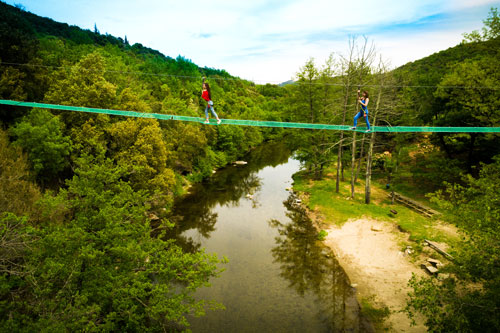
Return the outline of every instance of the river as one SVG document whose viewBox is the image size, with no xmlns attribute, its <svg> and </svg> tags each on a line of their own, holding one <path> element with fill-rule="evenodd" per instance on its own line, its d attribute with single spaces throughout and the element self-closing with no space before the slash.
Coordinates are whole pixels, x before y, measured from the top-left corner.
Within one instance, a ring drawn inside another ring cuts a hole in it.
<svg viewBox="0 0 500 333">
<path fill-rule="evenodd" d="M 187 251 L 196 251 L 204 247 L 207 253 L 217 253 L 219 257 L 226 256 L 229 261 L 220 277 L 212 281 L 212 286 L 198 290 L 195 297 L 217 301 L 225 305 L 225 310 L 208 310 L 204 317 L 189 317 L 192 332 L 358 332 L 371 331 L 370 326 L 360 314 L 354 292 L 344 272 L 329 249 L 317 240 L 317 232 L 312 223 L 294 197 L 286 188 L 291 186 L 293 174 L 299 170 L 301 164 L 290 156 L 290 152 L 282 144 L 267 144 L 251 152 L 245 159 L 249 164 L 242 166 L 230 166 L 218 171 L 210 179 L 191 188 L 190 193 L 175 203 L 172 218 L 177 224 L 176 234 L 178 242 Z"/>
</svg>

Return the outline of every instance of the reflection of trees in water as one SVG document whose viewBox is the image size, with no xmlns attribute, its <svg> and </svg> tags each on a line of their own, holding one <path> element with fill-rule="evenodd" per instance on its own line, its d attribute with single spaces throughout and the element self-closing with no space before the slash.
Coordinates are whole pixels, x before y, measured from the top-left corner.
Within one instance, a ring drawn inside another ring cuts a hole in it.
<svg viewBox="0 0 500 333">
<path fill-rule="evenodd" d="M 369 327 L 359 327 L 365 326 L 359 312 L 359 306 L 355 297 L 353 289 L 349 286 L 345 273 L 329 249 L 317 240 L 317 232 L 312 222 L 307 216 L 303 208 L 295 206 L 293 202 L 295 198 L 291 195 L 284 203 L 288 210 L 287 215 L 291 221 L 287 223 L 283 223 L 277 220 L 272 220 L 268 223 L 277 230 L 279 234 L 276 238 L 276 246 L 271 250 L 275 262 L 280 264 L 281 276 L 290 282 L 289 286 L 297 291 L 300 295 L 304 295 L 307 291 L 314 293 L 321 305 L 321 310 L 318 315 L 332 331 L 369 331 Z"/>
<path fill-rule="evenodd" d="M 287 162 L 291 153 L 282 143 L 264 145 L 255 149 L 244 158 L 249 164 L 242 166 L 229 166 L 221 170 L 205 181 L 194 185 L 189 193 L 176 202 L 169 218 L 176 226 L 168 233 L 167 238 L 176 238 L 179 244 L 184 250 L 193 252 L 199 250 L 201 244 L 190 237 L 182 235 L 187 230 L 196 229 L 201 236 L 208 238 L 215 229 L 215 225 L 217 221 L 217 214 L 212 212 L 213 208 L 217 205 L 226 206 L 238 206 L 241 198 L 248 194 L 257 194 L 261 187 L 261 180 L 257 175 L 258 171 L 267 166 L 276 166 Z M 258 207 L 255 198 L 252 202 L 253 208 Z"/>
</svg>

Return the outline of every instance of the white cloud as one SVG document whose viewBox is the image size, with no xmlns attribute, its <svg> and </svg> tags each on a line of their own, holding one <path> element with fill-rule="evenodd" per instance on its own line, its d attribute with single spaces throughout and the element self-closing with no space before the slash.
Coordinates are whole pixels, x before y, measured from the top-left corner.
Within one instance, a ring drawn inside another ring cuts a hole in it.
<svg viewBox="0 0 500 333">
<path fill-rule="evenodd" d="M 92 29 L 95 21 L 101 32 L 123 37 L 126 35 L 131 43 L 140 43 L 174 57 L 180 54 L 191 59 L 198 65 L 225 69 L 234 75 L 256 80 L 283 81 L 290 79 L 309 57 L 315 57 L 320 63 L 332 52 L 341 52 L 346 50 L 348 35 L 354 33 L 366 34 L 374 40 L 380 50 L 395 66 L 457 44 L 461 39 L 461 33 L 480 27 L 487 11 L 486 5 L 493 5 L 496 1 L 486 0 L 380 0 L 376 2 L 371 0 L 346 1 L 342 0 L 264 0 L 242 1 L 214 0 L 209 2 L 198 0 L 152 0 L 139 2 L 134 0 L 113 1 L 109 0 L 66 1 L 44 0 L 43 4 L 38 0 L 7 0 L 8 3 L 20 2 L 36 14 L 52 17 L 56 20 Z M 441 21 L 432 20 L 427 24 L 420 21 L 434 15 L 441 17 Z"/>
<path fill-rule="evenodd" d="M 494 6 L 494 7 L 499 5 L 499 4 L 498 0 L 456 0 L 450 3 L 450 9 L 458 9 L 458 10 L 489 5 Z"/>
</svg>

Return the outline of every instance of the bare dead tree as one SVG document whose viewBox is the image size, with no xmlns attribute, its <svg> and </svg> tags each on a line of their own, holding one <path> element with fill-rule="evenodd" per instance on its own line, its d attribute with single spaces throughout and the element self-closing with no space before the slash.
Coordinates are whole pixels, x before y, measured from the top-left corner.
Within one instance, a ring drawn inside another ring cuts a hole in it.
<svg viewBox="0 0 500 333">
<path fill-rule="evenodd" d="M 5 214 L 7 215 L 2 216 L 3 220 L 0 226 L 0 273 L 12 275 L 22 275 L 27 274 L 24 270 L 24 258 L 26 250 L 36 241 L 35 237 L 23 231 L 23 218 L 18 218 L 13 215 Z"/>
<path fill-rule="evenodd" d="M 375 76 L 378 88 L 376 101 L 375 102 L 375 108 L 372 113 L 373 114 L 372 119 L 373 126 L 376 126 L 378 122 L 382 121 L 384 122 L 388 122 L 390 118 L 398 115 L 399 113 L 397 106 L 390 101 L 396 100 L 395 99 L 392 93 L 392 88 L 387 90 L 386 86 L 391 85 L 392 78 L 387 69 L 387 65 L 380 59 L 376 75 Z M 371 182 L 372 168 L 373 150 L 375 143 L 376 133 L 372 131 L 370 138 L 369 146 L 367 154 L 365 188 L 365 203 L 369 204 L 371 200 Z M 380 107 L 384 102 L 384 108 Z"/>
<path fill-rule="evenodd" d="M 370 203 L 371 193 L 371 176 L 372 166 L 373 148 L 375 141 L 376 132 L 372 131 L 370 138 L 369 146 L 367 154 L 366 176 L 365 185 L 365 203 L 368 204 Z M 375 108 L 373 115 L 372 122 L 373 126 L 376 126 L 378 113 L 379 113 L 380 103 L 382 92 L 383 87 L 381 82 L 381 84 L 378 91 Z"/>
<path fill-rule="evenodd" d="M 361 167 L 362 162 L 364 158 L 364 149 L 366 136 L 365 134 L 367 133 L 363 133 L 363 134 L 361 142 L 361 148 L 360 155 L 358 159 L 357 167 L 355 177 L 355 182 L 357 181 Z"/>
<path fill-rule="evenodd" d="M 341 67 L 341 76 L 342 78 L 344 91 L 342 121 L 341 125 L 345 125 L 346 116 L 347 112 L 350 92 L 353 78 L 352 79 L 353 69 L 353 60 L 355 48 L 355 38 L 351 37 L 349 40 L 349 49 L 347 58 L 342 58 Z M 339 193 L 340 187 L 340 173 L 342 169 L 342 181 L 344 180 L 343 174 L 343 170 L 342 159 L 343 149 L 344 131 L 341 130 L 338 148 L 337 159 L 336 186 L 336 193 Z"/>
<path fill-rule="evenodd" d="M 363 37 L 364 41 L 361 48 L 358 50 L 357 59 L 358 87 L 362 85 L 363 80 L 365 73 L 368 73 L 371 68 L 374 59 L 375 53 L 375 49 L 373 44 L 369 44 L 367 37 Z M 356 130 L 353 133 L 352 147 L 351 170 L 351 199 L 354 199 L 355 189 L 355 172 L 356 150 Z M 359 103 L 359 97 L 358 99 L 358 103 L 356 103 L 356 112 L 358 111 Z"/>
</svg>

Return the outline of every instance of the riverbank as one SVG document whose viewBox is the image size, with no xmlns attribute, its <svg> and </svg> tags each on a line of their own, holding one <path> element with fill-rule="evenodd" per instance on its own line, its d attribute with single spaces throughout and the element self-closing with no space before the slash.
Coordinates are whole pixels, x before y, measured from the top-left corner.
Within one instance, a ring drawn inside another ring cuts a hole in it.
<svg viewBox="0 0 500 333">
<path fill-rule="evenodd" d="M 416 325 L 412 326 L 409 318 L 401 311 L 406 305 L 407 294 L 410 290 L 407 284 L 412 275 L 422 276 L 426 274 L 419 265 L 431 257 L 445 261 L 430 249 L 422 247 L 423 239 L 431 239 L 446 247 L 457 242 L 456 229 L 435 220 L 425 218 L 405 207 L 397 205 L 390 205 L 386 191 L 374 184 L 372 191 L 372 205 L 364 205 L 364 183 L 358 183 L 355 200 L 349 199 L 350 184 L 342 183 L 340 194 L 335 193 L 335 180 L 333 174 L 328 174 L 321 180 L 310 180 L 305 173 L 300 172 L 294 176 L 293 189 L 297 191 L 318 228 L 329 232 L 323 243 L 332 249 L 356 290 L 356 295 L 363 311 L 374 313 L 374 323 L 378 331 L 407 332 L 425 332 L 424 317 L 416 318 Z M 396 209 L 396 214 L 389 212 Z"/>
<path fill-rule="evenodd" d="M 333 250 L 337 259 L 348 275 L 352 284 L 357 290 L 357 294 L 360 304 L 372 303 L 372 307 L 380 309 L 388 308 L 387 316 L 379 328 L 387 328 L 395 332 L 426 332 L 421 317 L 416 326 L 411 326 L 410 319 L 403 313 L 399 312 L 406 305 L 406 296 L 410 289 L 406 284 L 413 274 L 421 276 L 425 273 L 409 261 L 400 250 L 398 245 L 402 236 L 398 235 L 392 224 L 378 221 L 368 218 L 350 220 L 341 227 L 333 226 L 326 229 L 328 235 L 325 240 L 325 244 Z"/>
</svg>

